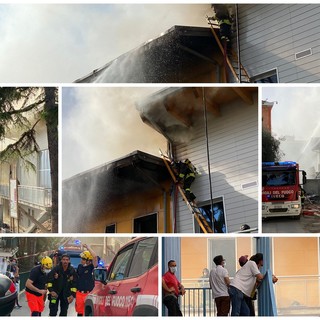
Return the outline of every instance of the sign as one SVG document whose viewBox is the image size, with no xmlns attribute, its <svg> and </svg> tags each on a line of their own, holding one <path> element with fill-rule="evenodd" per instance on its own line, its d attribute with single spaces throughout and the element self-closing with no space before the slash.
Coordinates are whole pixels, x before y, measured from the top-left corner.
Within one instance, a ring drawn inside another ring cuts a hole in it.
<svg viewBox="0 0 320 320">
<path fill-rule="evenodd" d="M 17 184 L 17 180 L 15 179 L 10 179 L 10 216 L 13 218 L 18 219 L 18 197 Z"/>
</svg>

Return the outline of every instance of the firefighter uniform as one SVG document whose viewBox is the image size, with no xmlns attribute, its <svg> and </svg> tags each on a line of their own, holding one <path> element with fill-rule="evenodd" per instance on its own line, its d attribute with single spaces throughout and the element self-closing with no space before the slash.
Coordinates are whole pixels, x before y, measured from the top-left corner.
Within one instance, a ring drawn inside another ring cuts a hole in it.
<svg viewBox="0 0 320 320">
<path fill-rule="evenodd" d="M 90 264 L 85 266 L 81 264 L 79 264 L 77 268 L 78 280 L 77 284 L 76 301 L 75 307 L 78 315 L 84 315 L 85 299 L 89 292 L 93 290 L 95 284 L 94 281 L 92 274 L 94 269 L 95 268 L 93 264 Z"/>
<path fill-rule="evenodd" d="M 77 277 L 76 270 L 69 264 L 66 270 L 63 269 L 61 261 L 57 266 L 52 269 L 48 276 L 48 280 L 47 287 L 49 291 L 49 295 L 48 297 L 50 302 L 49 305 L 50 312 L 49 316 L 56 316 L 58 312 L 59 303 L 60 301 L 60 312 L 59 316 L 67 316 L 68 309 L 69 305 L 68 297 L 73 296 L 75 299 L 76 291 L 76 285 Z M 59 296 L 54 297 L 50 294 L 53 290 Z"/>
<path fill-rule="evenodd" d="M 190 202 L 195 201 L 196 197 L 191 191 L 191 185 L 195 179 L 196 174 L 196 170 L 190 161 L 190 160 L 187 159 L 183 162 L 178 162 L 173 164 L 173 165 L 175 169 L 178 173 L 178 180 L 182 182 L 186 197 Z"/>
</svg>

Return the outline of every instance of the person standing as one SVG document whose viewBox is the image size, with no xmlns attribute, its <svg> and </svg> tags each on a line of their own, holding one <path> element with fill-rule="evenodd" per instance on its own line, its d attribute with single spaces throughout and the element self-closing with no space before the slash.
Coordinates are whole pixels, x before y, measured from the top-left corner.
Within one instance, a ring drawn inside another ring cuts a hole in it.
<svg viewBox="0 0 320 320">
<path fill-rule="evenodd" d="M 247 261 L 236 273 L 234 277 L 231 281 L 229 288 L 229 293 L 231 300 L 232 309 L 231 316 L 250 316 L 250 310 L 246 301 L 246 298 L 251 296 L 252 290 L 255 286 L 257 282 L 261 282 L 264 276 L 260 272 L 258 266 L 263 266 L 263 254 L 258 252 L 255 256 L 257 263 L 251 260 Z"/>
<path fill-rule="evenodd" d="M 80 254 L 81 259 L 81 263 L 77 266 L 77 287 L 75 308 L 78 316 L 83 316 L 84 314 L 85 303 L 85 299 L 89 292 L 93 290 L 95 283 L 92 275 L 94 268 L 96 268 L 98 264 L 98 259 L 96 253 L 92 250 L 90 246 L 83 244 L 84 251 Z"/>
<path fill-rule="evenodd" d="M 50 257 L 47 256 L 42 259 L 40 264 L 34 267 L 31 271 L 29 277 L 26 282 L 26 286 L 25 293 L 29 308 L 31 312 L 31 316 L 40 316 L 44 309 L 44 305 L 46 297 L 47 291 L 46 287 L 47 279 L 47 274 L 51 271 L 53 263 Z"/>
<path fill-rule="evenodd" d="M 162 278 L 163 300 L 164 305 L 167 307 L 169 316 L 183 316 L 179 304 L 178 299 L 179 295 L 184 295 L 185 291 L 184 287 L 179 281 L 176 277 L 175 274 L 177 270 L 177 266 L 176 261 L 170 260 L 168 263 L 168 271 L 164 274 Z"/>
<path fill-rule="evenodd" d="M 211 290 L 212 288 L 212 295 L 215 301 L 216 306 L 217 310 L 217 316 L 228 316 L 230 309 L 230 297 L 228 291 L 228 286 L 230 285 L 230 281 L 228 272 L 225 266 L 225 261 L 222 255 L 217 255 L 219 256 L 214 257 L 213 262 L 215 263 L 216 267 L 210 271 L 209 279 L 210 285 Z"/>
<path fill-rule="evenodd" d="M 20 290 L 20 284 L 19 267 L 16 258 L 12 258 L 9 265 L 8 264 L 7 270 L 9 277 L 13 282 L 16 288 L 17 293 L 17 297 L 15 301 L 15 308 L 21 308 L 21 306 L 18 299 Z"/>
<path fill-rule="evenodd" d="M 67 316 L 68 308 L 70 303 L 74 300 L 76 293 L 76 288 L 77 274 L 75 269 L 71 266 L 70 262 L 70 258 L 67 254 L 63 254 L 60 263 L 52 269 L 48 276 L 48 281 L 47 285 L 49 292 L 49 307 L 50 311 L 49 316 L 56 316 L 58 312 L 59 304 L 60 302 L 60 311 L 59 316 Z"/>
</svg>

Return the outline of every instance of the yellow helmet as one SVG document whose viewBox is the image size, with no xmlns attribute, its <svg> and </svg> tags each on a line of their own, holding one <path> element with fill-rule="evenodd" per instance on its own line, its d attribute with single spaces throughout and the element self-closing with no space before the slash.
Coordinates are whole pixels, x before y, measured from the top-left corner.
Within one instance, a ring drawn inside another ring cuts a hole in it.
<svg viewBox="0 0 320 320">
<path fill-rule="evenodd" d="M 53 264 L 52 259 L 48 256 L 44 256 L 46 257 L 42 258 L 41 263 L 42 266 L 46 269 L 52 269 Z"/>
<path fill-rule="evenodd" d="M 81 258 L 87 260 L 93 260 L 93 257 L 91 253 L 87 250 L 85 251 L 83 251 L 80 255 Z"/>
</svg>

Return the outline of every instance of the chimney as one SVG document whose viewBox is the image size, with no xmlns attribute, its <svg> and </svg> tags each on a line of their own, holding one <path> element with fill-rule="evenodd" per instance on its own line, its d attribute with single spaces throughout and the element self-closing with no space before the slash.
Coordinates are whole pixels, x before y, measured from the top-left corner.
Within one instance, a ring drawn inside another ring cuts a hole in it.
<svg viewBox="0 0 320 320">
<path fill-rule="evenodd" d="M 263 128 L 267 130 L 271 133 L 271 114 L 272 108 L 274 104 L 274 102 L 271 102 L 264 100 L 262 102 L 262 124 Z"/>
</svg>

